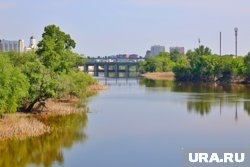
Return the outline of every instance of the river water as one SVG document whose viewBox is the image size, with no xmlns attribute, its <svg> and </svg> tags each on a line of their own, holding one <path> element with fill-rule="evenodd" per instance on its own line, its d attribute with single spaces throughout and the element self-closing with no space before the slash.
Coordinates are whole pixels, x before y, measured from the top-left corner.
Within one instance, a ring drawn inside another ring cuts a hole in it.
<svg viewBox="0 0 250 167">
<path fill-rule="evenodd" d="M 51 120 L 55 125 L 60 127 L 55 132 L 40 137 L 28 139 L 23 141 L 10 141 L 1 143 L 0 150 L 1 157 L 0 162 L 0 166 L 8 167 L 37 166 L 94 167 L 179 167 L 183 166 L 184 156 L 184 152 L 195 149 L 201 150 L 212 149 L 240 149 L 244 150 L 250 148 L 250 87 L 242 85 L 229 86 L 183 83 L 176 83 L 169 81 L 160 81 L 127 79 L 100 79 L 101 82 L 109 86 L 109 89 L 87 100 L 88 113 Z"/>
</svg>

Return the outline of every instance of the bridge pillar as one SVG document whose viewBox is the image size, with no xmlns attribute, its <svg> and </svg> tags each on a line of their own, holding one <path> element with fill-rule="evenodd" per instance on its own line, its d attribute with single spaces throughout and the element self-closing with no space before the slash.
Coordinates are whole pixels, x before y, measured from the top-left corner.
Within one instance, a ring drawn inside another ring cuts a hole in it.
<svg viewBox="0 0 250 167">
<path fill-rule="evenodd" d="M 139 64 L 137 64 L 136 67 L 136 77 L 138 77 L 139 71 Z"/>
<path fill-rule="evenodd" d="M 98 76 L 100 71 L 104 71 L 104 75 L 105 77 L 109 77 L 109 73 L 111 72 L 115 74 L 114 76 L 117 78 L 119 78 L 119 72 L 123 72 L 125 71 L 125 77 L 131 77 L 131 73 L 134 72 L 136 73 L 136 76 L 138 76 L 139 68 L 139 63 L 137 62 L 131 62 L 127 61 L 129 62 L 86 62 L 86 64 L 84 64 L 84 72 L 88 73 L 89 71 L 90 73 L 90 67 L 94 66 L 93 67 L 94 76 Z M 102 69 L 99 70 L 99 66 L 105 67 L 104 68 L 104 70 Z M 135 70 L 131 70 L 130 67 L 134 66 L 133 67 L 135 66 Z M 120 69 L 120 66 L 125 67 L 125 69 L 124 68 Z M 91 67 L 91 71 L 92 73 L 92 69 Z"/>
<path fill-rule="evenodd" d="M 130 71 L 130 65 L 128 63 L 125 67 L 125 74 L 126 78 L 129 78 L 130 74 L 129 75 Z"/>
<path fill-rule="evenodd" d="M 115 66 L 115 77 L 118 78 L 119 78 L 119 65 L 117 64 L 115 64 L 114 68 Z"/>
<path fill-rule="evenodd" d="M 84 72 L 87 73 L 88 73 L 88 65 L 85 64 L 84 67 Z"/>
<path fill-rule="evenodd" d="M 98 67 L 99 67 L 96 63 L 94 66 L 94 76 L 98 76 Z"/>
<path fill-rule="evenodd" d="M 109 77 L 109 71 L 108 73 L 109 66 L 110 65 L 106 64 L 104 66 L 104 77 Z"/>
</svg>

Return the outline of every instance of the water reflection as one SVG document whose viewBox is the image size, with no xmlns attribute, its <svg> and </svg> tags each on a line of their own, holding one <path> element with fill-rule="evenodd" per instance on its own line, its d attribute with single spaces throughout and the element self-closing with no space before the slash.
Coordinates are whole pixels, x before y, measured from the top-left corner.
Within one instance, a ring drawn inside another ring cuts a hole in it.
<svg viewBox="0 0 250 167">
<path fill-rule="evenodd" d="M 208 114 L 211 110 L 211 104 L 208 102 L 203 101 L 197 102 L 188 101 L 187 104 L 187 108 L 189 112 L 192 112 L 193 110 L 197 112 L 198 113 L 203 116 L 204 115 Z"/>
<path fill-rule="evenodd" d="M 149 90 L 149 91 L 153 88 L 163 88 L 159 91 L 167 91 L 180 93 L 184 95 L 179 99 L 186 103 L 188 112 L 195 112 L 202 116 L 204 116 L 210 113 L 213 107 L 219 106 L 220 114 L 222 114 L 223 110 L 223 106 L 231 106 L 235 108 L 235 120 L 238 121 L 238 111 L 240 106 L 243 105 L 246 112 L 250 115 L 250 85 L 229 85 L 209 84 L 187 83 L 176 82 L 168 81 L 155 80 L 141 79 L 139 83 L 146 86 Z"/>
<path fill-rule="evenodd" d="M 72 147 L 74 143 L 80 142 L 84 142 L 86 139 L 86 135 L 83 129 L 86 127 L 87 121 L 87 117 L 86 113 L 77 114 L 63 117 L 51 117 L 44 120 L 51 125 L 54 130 L 52 133 L 48 134 L 38 137 L 28 139 L 23 141 L 13 140 L 2 142 L 0 144 L 0 156 L 1 154 L 0 165 L 2 167 L 24 167 L 30 164 L 48 167 L 52 166 L 54 163 L 63 164 L 64 162 L 64 156 L 62 150 L 64 148 L 68 149 Z"/>
</svg>

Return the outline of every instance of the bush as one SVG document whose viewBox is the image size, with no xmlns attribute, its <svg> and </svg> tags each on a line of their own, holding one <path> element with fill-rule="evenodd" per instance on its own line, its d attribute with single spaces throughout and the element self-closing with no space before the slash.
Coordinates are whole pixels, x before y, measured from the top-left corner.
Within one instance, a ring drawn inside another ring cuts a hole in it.
<svg viewBox="0 0 250 167">
<path fill-rule="evenodd" d="M 19 108 L 21 104 L 23 99 L 28 95 L 28 92 L 29 84 L 26 77 L 21 72 L 19 69 L 14 67 L 10 62 L 8 58 L 2 55 L 0 55 L 0 113 L 3 113 L 16 112 L 18 108 Z"/>
<path fill-rule="evenodd" d="M 45 31 L 43 34 L 43 38 L 38 45 L 39 47 L 37 52 L 32 51 L 27 53 L 20 53 L 12 52 L 0 54 L 0 113 L 9 112 L 16 112 L 19 107 L 27 111 L 31 111 L 36 103 L 44 103 L 49 98 L 56 98 L 71 95 L 79 97 L 85 97 L 87 85 L 93 84 L 97 83 L 92 77 L 79 71 L 77 65 L 82 62 L 83 58 L 76 54 L 72 50 L 75 46 L 75 42 L 70 37 L 70 35 L 66 34 L 60 30 L 60 28 L 54 25 L 50 25 L 45 27 Z"/>
</svg>

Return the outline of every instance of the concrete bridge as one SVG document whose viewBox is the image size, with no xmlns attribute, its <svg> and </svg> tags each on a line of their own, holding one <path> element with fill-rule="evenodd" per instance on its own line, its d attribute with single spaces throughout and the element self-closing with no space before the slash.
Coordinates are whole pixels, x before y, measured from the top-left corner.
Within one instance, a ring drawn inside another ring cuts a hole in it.
<svg viewBox="0 0 250 167">
<path fill-rule="evenodd" d="M 139 78 L 105 78 L 101 77 L 96 79 L 98 80 L 98 81 L 105 85 L 109 86 L 113 85 L 111 86 L 135 86 L 139 84 Z"/>
<path fill-rule="evenodd" d="M 129 78 L 131 73 L 135 73 L 137 78 L 139 71 L 139 62 L 127 61 L 121 62 L 117 61 L 115 62 L 88 62 L 84 64 L 84 72 L 89 73 L 89 72 L 93 72 L 94 74 L 94 76 L 99 76 L 99 73 L 102 72 L 104 73 L 104 77 L 109 77 L 111 72 L 114 74 L 114 77 L 119 78 L 119 73 L 125 73 L 125 77 L 128 78 Z M 91 69 L 89 68 L 92 67 Z"/>
</svg>

